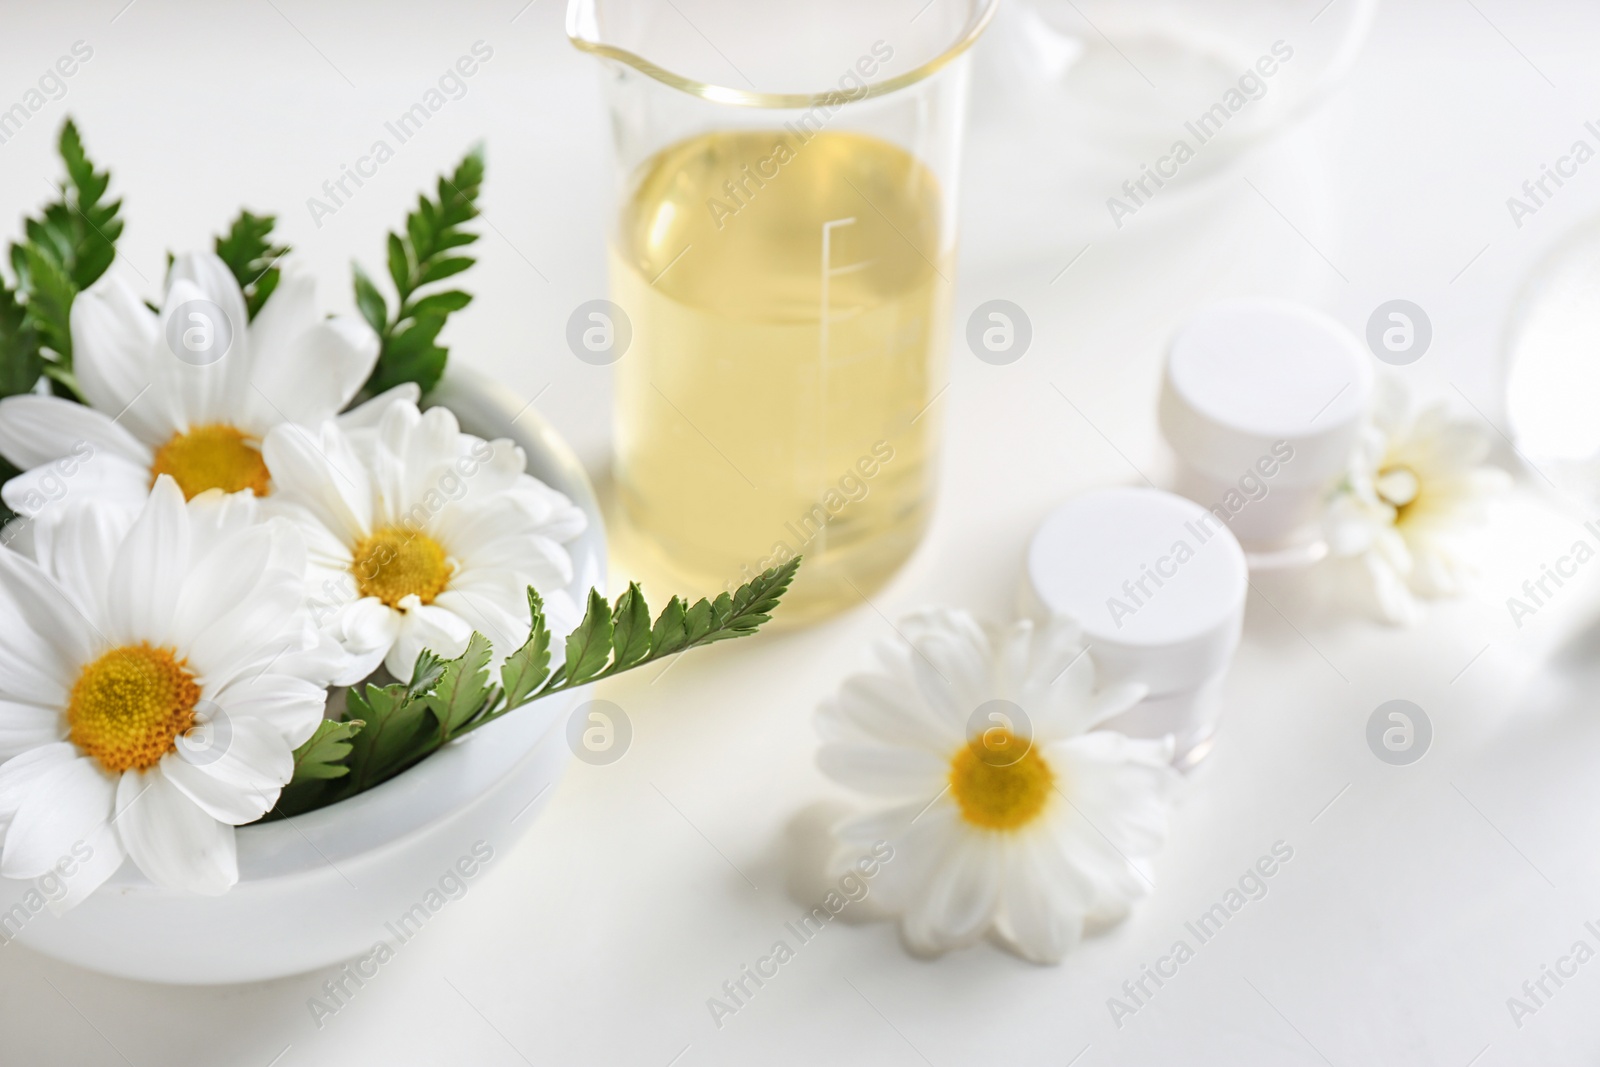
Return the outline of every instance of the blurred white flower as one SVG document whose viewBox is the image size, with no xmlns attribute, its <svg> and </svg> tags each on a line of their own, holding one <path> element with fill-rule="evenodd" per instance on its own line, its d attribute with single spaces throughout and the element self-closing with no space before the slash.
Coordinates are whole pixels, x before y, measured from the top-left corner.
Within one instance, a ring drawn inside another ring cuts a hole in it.
<svg viewBox="0 0 1600 1067">
<path fill-rule="evenodd" d="M 187 503 L 173 479 L 161 477 L 139 513 L 75 502 L 64 521 L 35 529 L 30 554 L 0 548 L 0 875 L 36 879 L 69 860 L 75 869 L 56 908 L 71 907 L 110 877 L 128 857 L 156 884 L 213 895 L 238 881 L 234 829 L 270 811 L 293 772 L 293 749 L 312 734 L 323 717 L 327 685 L 344 663 L 336 644 L 319 638 L 304 605 L 304 547 L 289 524 L 257 521 L 253 497 L 209 492 Z"/>
<path fill-rule="evenodd" d="M 1490 450 L 1490 440 L 1474 423 L 1452 420 L 1442 404 L 1415 411 L 1405 390 L 1397 381 L 1388 378 L 1380 384 L 1371 421 L 1351 461 L 1349 473 L 1331 500 L 1326 519 L 1329 548 L 1333 556 L 1360 559 L 1370 576 L 1380 610 L 1391 623 L 1415 624 L 1422 617 L 1419 599 L 1456 595 L 1473 573 L 1471 535 L 1482 525 L 1488 500 L 1511 485 L 1507 472 L 1483 463 Z"/>
<path fill-rule="evenodd" d="M 1180 776 L 1170 767 L 1172 740 L 1137 740 L 1094 727 L 1140 700 L 1145 687 L 1124 685 L 1095 692 L 1095 670 L 1075 627 L 1060 621 L 1038 629 L 1025 620 L 1003 631 L 987 629 L 963 611 L 935 610 L 912 615 L 899 626 L 905 640 L 881 647 L 879 669 L 852 677 L 819 711 L 820 767 L 835 780 L 895 805 L 845 820 L 835 830 L 840 871 L 884 840 L 895 849 L 872 888 L 876 908 L 899 917 L 902 937 L 912 951 L 929 955 L 970 943 L 987 933 L 1030 961 L 1055 963 L 1079 941 L 1087 921 L 1100 925 L 1120 920 L 1147 884 L 1134 862 L 1153 854 L 1165 838 L 1171 797 Z"/>
</svg>

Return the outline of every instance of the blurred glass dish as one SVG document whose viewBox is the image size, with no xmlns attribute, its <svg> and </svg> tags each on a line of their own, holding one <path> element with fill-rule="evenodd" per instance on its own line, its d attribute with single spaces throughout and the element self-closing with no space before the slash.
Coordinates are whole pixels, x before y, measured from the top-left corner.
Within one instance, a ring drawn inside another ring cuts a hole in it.
<svg viewBox="0 0 1600 1067">
<path fill-rule="evenodd" d="M 1016 0 L 1003 5 L 986 40 L 975 50 L 976 68 L 966 225 L 1012 256 L 1056 256 L 1130 225 L 1132 216 L 1173 212 L 1207 196 L 1234 175 L 1242 153 L 1298 121 L 1344 78 L 1360 52 L 1376 11 L 1377 0 L 1333 0 L 1324 6 L 1280 0 Z"/>
<path fill-rule="evenodd" d="M 1594 413 L 1600 398 L 1600 219 L 1576 227 L 1531 273 L 1514 301 L 1505 346 L 1507 366 L 1506 411 L 1511 436 L 1521 457 L 1561 490 L 1589 503 L 1600 498 L 1600 420 Z"/>
</svg>

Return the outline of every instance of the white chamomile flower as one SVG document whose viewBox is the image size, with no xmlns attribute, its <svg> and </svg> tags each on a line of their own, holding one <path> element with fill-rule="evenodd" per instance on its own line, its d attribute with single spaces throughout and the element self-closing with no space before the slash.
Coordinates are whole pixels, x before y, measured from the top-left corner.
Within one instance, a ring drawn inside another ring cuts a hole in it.
<svg viewBox="0 0 1600 1067">
<path fill-rule="evenodd" d="M 877 909 L 899 915 L 902 938 L 913 951 L 930 955 L 970 943 L 987 933 L 1032 962 L 1056 962 L 1079 941 L 1086 924 L 1118 921 L 1145 884 L 1133 862 L 1154 853 L 1165 837 L 1170 800 L 1179 777 L 1170 766 L 1173 740 L 1138 740 L 1094 727 L 1140 700 L 1145 687 L 1130 684 L 1095 691 L 1095 671 L 1075 627 L 1062 621 L 1038 628 L 1026 620 L 1002 631 L 985 628 L 964 611 L 936 610 L 912 615 L 899 627 L 906 640 L 881 647 L 879 670 L 851 677 L 819 713 L 821 769 L 845 785 L 896 803 L 892 807 L 847 819 L 835 829 L 841 870 L 884 840 L 895 850 L 872 886 Z"/>
<path fill-rule="evenodd" d="M 409 680 L 418 654 L 425 648 L 445 657 L 461 654 L 474 630 L 486 636 L 501 659 L 523 643 L 530 628 L 526 589 L 532 585 L 544 599 L 551 629 L 558 634 L 577 625 L 577 607 L 565 590 L 573 576 L 573 563 L 565 545 L 585 529 L 586 516 L 563 495 L 525 473 L 525 453 L 509 440 L 486 441 L 461 432 L 454 414 L 440 406 L 423 413 L 409 400 L 390 403 L 373 431 L 351 435 L 330 421 L 314 432 L 286 425 L 270 433 L 263 448 L 276 488 L 269 507 L 297 522 L 307 542 L 312 613 L 353 657 L 344 685 L 367 676 L 381 661 L 395 678 Z"/>
<path fill-rule="evenodd" d="M 187 503 L 173 479 L 161 477 L 139 513 L 79 503 L 68 508 L 67 519 L 35 529 L 30 554 L 0 550 L 0 875 L 38 878 L 69 857 L 78 862 L 60 906 L 72 906 L 109 878 L 127 857 L 157 885 L 220 894 L 238 881 L 234 829 L 270 811 L 293 772 L 292 750 L 311 736 L 324 713 L 325 687 L 344 662 L 338 647 L 318 636 L 305 607 L 303 545 L 289 524 L 259 521 L 253 497 L 212 492 Z"/>
<path fill-rule="evenodd" d="M 1327 518 L 1329 547 L 1334 556 L 1361 559 L 1370 575 L 1379 607 L 1389 622 L 1416 623 L 1422 614 L 1418 598 L 1456 595 L 1472 573 L 1471 533 L 1482 524 L 1488 500 L 1510 486 L 1508 473 L 1483 463 L 1490 450 L 1490 440 L 1474 423 L 1452 420 L 1442 404 L 1414 412 L 1404 387 L 1390 378 L 1380 388 L 1371 420 L 1351 461 L 1350 473 L 1331 501 Z"/>
<path fill-rule="evenodd" d="M 315 305 L 315 280 L 292 267 L 249 325 L 243 294 L 228 267 L 213 253 L 182 255 L 171 265 L 161 312 L 151 311 L 123 281 L 109 276 L 73 301 L 70 323 L 77 380 L 87 404 L 32 393 L 0 400 L 0 453 L 24 473 L 4 486 L 3 500 L 17 513 L 36 519 L 68 493 L 137 511 L 158 474 L 170 474 L 189 499 L 207 490 L 270 492 L 270 481 L 259 447 L 269 429 L 286 421 L 314 427 L 337 414 L 354 397 L 371 372 L 379 352 L 379 339 L 363 321 L 347 317 L 324 318 Z M 369 423 L 388 399 L 418 396 L 412 385 L 384 395 L 348 417 Z"/>
</svg>

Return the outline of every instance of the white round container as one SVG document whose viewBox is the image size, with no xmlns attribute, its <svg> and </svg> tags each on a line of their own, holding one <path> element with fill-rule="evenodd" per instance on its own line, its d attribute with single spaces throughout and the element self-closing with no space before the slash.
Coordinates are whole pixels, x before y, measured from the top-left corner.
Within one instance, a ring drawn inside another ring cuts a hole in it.
<svg viewBox="0 0 1600 1067">
<path fill-rule="evenodd" d="M 483 878 L 497 868 L 546 802 L 571 755 L 560 725 L 591 690 L 585 687 L 525 707 L 440 750 L 408 771 L 348 800 L 289 819 L 245 826 L 236 831 L 239 883 L 222 896 L 208 897 L 153 885 L 129 862 L 77 907 L 58 917 L 23 903 L 34 883 L 0 878 L 0 932 L 56 959 L 121 977 L 166 983 L 213 984 L 265 980 L 357 958 L 349 983 L 371 976 L 375 945 L 398 946 L 439 907 L 454 899 L 465 878 Z M 525 449 L 528 471 L 568 496 L 588 516 L 588 528 L 570 545 L 575 567 L 569 592 L 581 603 L 591 585 L 605 586 L 606 546 L 602 517 L 584 470 L 563 441 L 519 397 L 479 376 L 454 368 L 429 400 L 450 407 L 466 431 L 489 439 L 509 438 Z"/>
<path fill-rule="evenodd" d="M 1030 546 L 1025 569 L 1024 604 L 1028 614 L 1064 616 L 1080 626 L 1102 683 L 1137 682 L 1150 689 L 1145 701 L 1105 724 L 1134 737 L 1175 736 L 1179 766 L 1191 766 L 1203 752 L 1216 724 L 1221 682 L 1240 638 L 1248 583 L 1248 568 L 1239 542 L 1221 521 L 1194 502 L 1162 490 L 1115 487 L 1083 494 L 1060 506 L 1043 521 Z"/>
<path fill-rule="evenodd" d="M 1322 554 L 1318 519 L 1328 491 L 1344 473 L 1370 404 L 1374 378 L 1370 356 L 1356 337 L 1332 318 L 1302 305 L 1276 300 L 1249 299 L 1218 302 L 1200 311 L 1174 337 L 1167 361 L 1159 405 L 1160 427 L 1179 460 L 1176 490 L 1223 519 L 1257 565 L 1310 561 Z"/>
</svg>

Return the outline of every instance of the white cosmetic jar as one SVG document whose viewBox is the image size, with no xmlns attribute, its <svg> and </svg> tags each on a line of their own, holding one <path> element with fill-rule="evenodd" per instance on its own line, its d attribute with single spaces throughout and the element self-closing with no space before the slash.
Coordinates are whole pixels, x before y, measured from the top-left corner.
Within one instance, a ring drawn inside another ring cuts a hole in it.
<svg viewBox="0 0 1600 1067">
<path fill-rule="evenodd" d="M 1257 566 L 1311 561 L 1322 555 L 1320 515 L 1330 489 L 1344 476 L 1372 400 L 1373 374 L 1370 357 L 1357 337 L 1332 318 L 1302 305 L 1264 298 L 1216 302 L 1197 313 L 1174 337 L 1168 355 L 1159 404 L 1160 426 L 1179 462 L 1175 489 L 1223 519 Z"/>
</svg>

